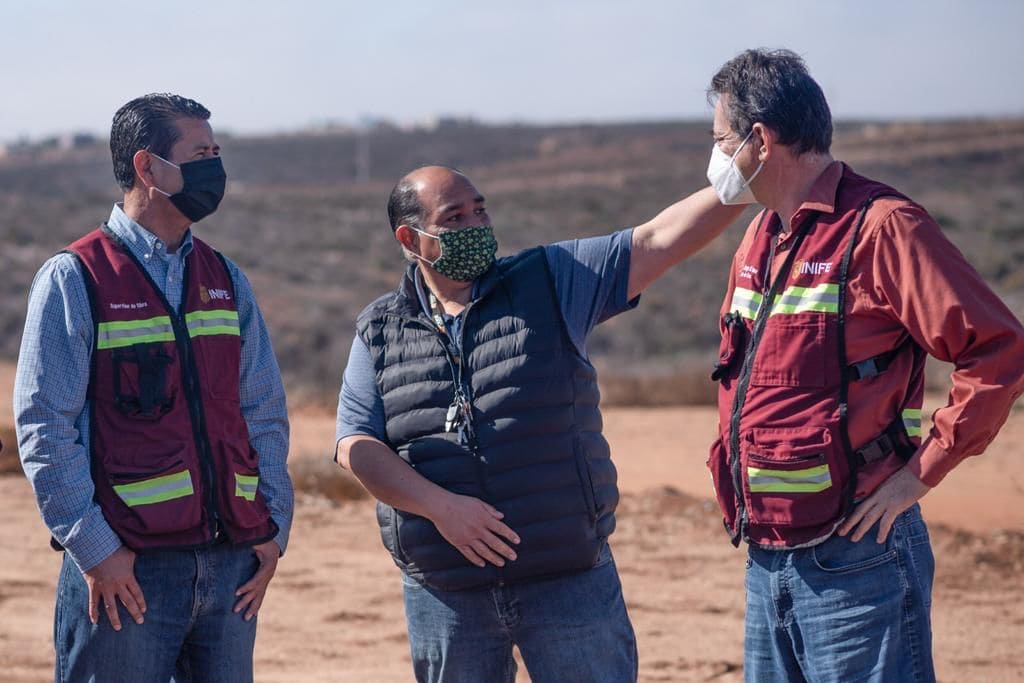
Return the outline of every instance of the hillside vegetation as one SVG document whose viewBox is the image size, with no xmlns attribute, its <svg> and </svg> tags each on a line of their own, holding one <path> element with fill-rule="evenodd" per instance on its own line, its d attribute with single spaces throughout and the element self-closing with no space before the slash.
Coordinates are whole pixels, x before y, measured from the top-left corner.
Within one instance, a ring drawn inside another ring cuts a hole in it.
<svg viewBox="0 0 1024 683">
<path fill-rule="evenodd" d="M 199 225 L 196 232 L 240 264 L 254 283 L 294 402 L 333 403 L 351 342 L 354 317 L 367 302 L 396 284 L 404 263 L 386 222 L 385 203 L 392 184 L 407 170 L 427 162 L 455 165 L 467 172 L 487 198 L 503 254 L 546 242 L 604 233 L 644 221 L 671 202 L 702 186 L 711 144 L 707 122 L 538 127 L 458 125 L 425 132 L 381 129 L 366 133 L 221 139 L 230 180 L 228 195 L 219 212 Z M 1020 317 L 1024 300 L 1024 120 L 914 123 L 848 123 L 837 126 L 833 153 L 861 172 L 895 186 L 926 206 L 969 259 Z M 589 351 L 602 370 L 606 397 L 616 402 L 639 403 L 705 400 L 712 390 L 705 376 L 717 349 L 716 317 L 726 279 L 726 267 L 743 230 L 739 223 L 700 255 L 671 271 L 646 293 L 639 309 L 600 326 L 590 341 Z M 94 147 L 0 161 L 0 287 L 0 358 L 16 358 L 30 278 L 45 259 L 106 218 L 117 195 L 106 148 Z"/>
</svg>

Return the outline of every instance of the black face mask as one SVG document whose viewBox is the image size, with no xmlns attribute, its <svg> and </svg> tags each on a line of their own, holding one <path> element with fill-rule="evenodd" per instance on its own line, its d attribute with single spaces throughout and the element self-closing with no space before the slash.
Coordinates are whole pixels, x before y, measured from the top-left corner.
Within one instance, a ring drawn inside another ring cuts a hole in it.
<svg viewBox="0 0 1024 683">
<path fill-rule="evenodd" d="M 193 223 L 198 222 L 215 211 L 224 196 L 226 183 L 226 174 L 220 156 L 184 163 L 179 166 L 153 153 L 156 158 L 179 169 L 183 179 L 182 189 L 174 194 L 169 194 L 158 188 L 154 188 L 165 195 L 177 209 Z"/>
</svg>

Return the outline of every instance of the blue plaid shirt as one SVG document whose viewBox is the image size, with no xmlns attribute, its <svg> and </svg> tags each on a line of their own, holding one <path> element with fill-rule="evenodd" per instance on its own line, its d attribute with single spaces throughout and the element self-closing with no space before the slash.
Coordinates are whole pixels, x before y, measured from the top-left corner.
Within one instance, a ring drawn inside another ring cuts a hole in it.
<svg viewBox="0 0 1024 683">
<path fill-rule="evenodd" d="M 46 261 L 32 283 L 15 382 L 14 413 L 22 465 L 33 487 L 44 523 L 82 571 L 93 568 L 122 545 L 93 499 L 94 489 L 90 471 L 88 386 L 95 325 L 78 260 L 64 252 Z M 260 456 L 260 488 L 281 531 L 275 539 L 283 552 L 286 546 L 293 512 L 293 492 L 286 465 L 289 431 L 284 390 L 268 333 L 248 280 L 233 263 L 227 262 L 235 288 L 242 343 L 240 393 L 242 414 L 248 426 L 251 443 Z M 185 261 L 193 246 L 190 230 L 176 253 L 168 254 L 162 241 L 129 218 L 116 204 L 107 223 L 110 229 L 125 242 L 173 307 L 180 307 Z"/>
</svg>

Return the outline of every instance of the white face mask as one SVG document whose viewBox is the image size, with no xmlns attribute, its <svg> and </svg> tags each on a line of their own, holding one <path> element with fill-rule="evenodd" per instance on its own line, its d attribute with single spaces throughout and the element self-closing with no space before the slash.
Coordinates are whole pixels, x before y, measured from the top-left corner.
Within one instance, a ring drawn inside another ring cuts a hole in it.
<svg viewBox="0 0 1024 683">
<path fill-rule="evenodd" d="M 746 204 L 756 202 L 755 198 L 749 186 L 763 168 L 763 162 L 760 163 L 757 169 L 749 179 L 745 179 L 735 163 L 736 157 L 753 134 L 753 129 L 731 157 L 722 152 L 717 143 L 714 145 L 707 172 L 707 177 L 723 205 Z"/>
</svg>

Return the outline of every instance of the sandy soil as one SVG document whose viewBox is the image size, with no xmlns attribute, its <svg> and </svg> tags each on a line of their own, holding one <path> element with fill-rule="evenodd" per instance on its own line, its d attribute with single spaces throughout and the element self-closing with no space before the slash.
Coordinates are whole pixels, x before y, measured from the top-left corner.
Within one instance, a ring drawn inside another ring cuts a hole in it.
<svg viewBox="0 0 1024 683">
<path fill-rule="evenodd" d="M 607 430 L 619 468 L 624 497 L 613 545 L 639 642 L 642 681 L 738 681 L 742 679 L 743 553 L 730 547 L 709 497 L 710 485 L 703 464 L 708 437 L 715 424 L 714 410 L 699 408 L 606 410 Z M 256 652 L 258 682 L 325 681 L 411 681 L 398 573 L 379 543 L 370 499 L 350 500 L 357 490 L 327 462 L 333 438 L 333 419 L 328 415 L 303 414 L 294 417 L 293 469 L 301 485 L 291 543 L 261 613 Z M 965 463 L 923 501 L 938 561 L 934 606 L 935 655 L 940 681 L 1018 681 L 1024 676 L 1020 647 L 1024 626 L 1021 573 L 1024 568 L 1024 509 L 1019 504 L 1024 482 L 1018 467 L 1024 435 L 1024 411 L 1018 410 L 986 456 Z M 0 544 L 8 551 L 0 570 L 0 679 L 14 683 L 52 680 L 52 610 L 59 555 L 50 551 L 27 482 L 18 474 L 0 477 L 0 496 L 8 510 L 0 527 Z M 10 414 L 6 390 L 0 392 L 0 423 Z M 0 385 L 9 381 L 9 369 L 0 369 Z"/>
</svg>

